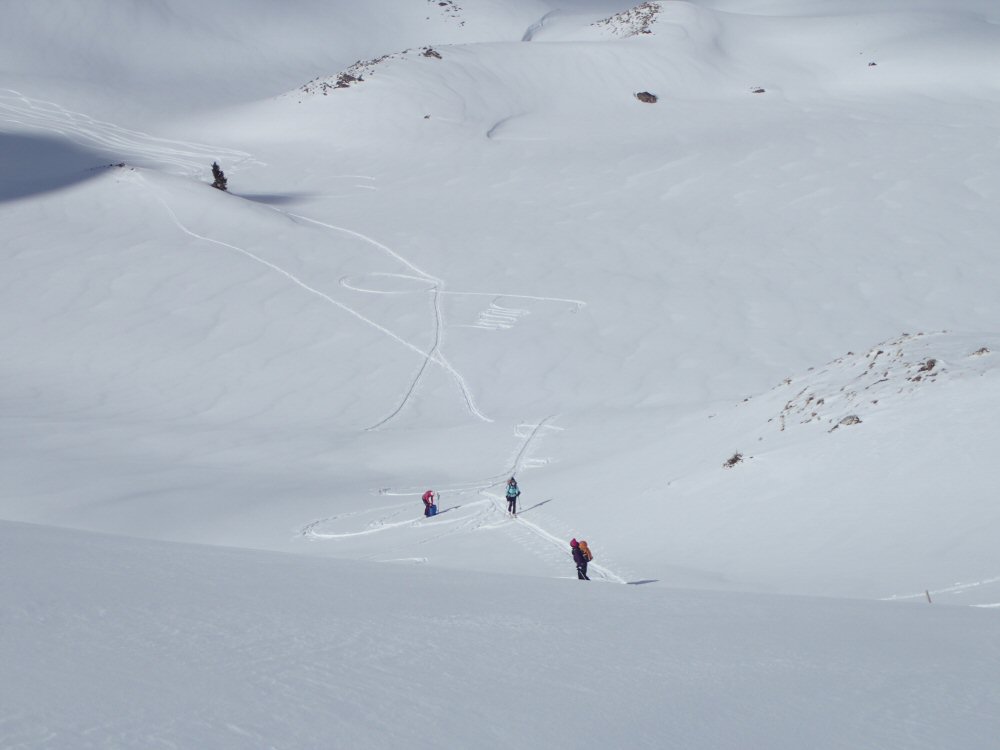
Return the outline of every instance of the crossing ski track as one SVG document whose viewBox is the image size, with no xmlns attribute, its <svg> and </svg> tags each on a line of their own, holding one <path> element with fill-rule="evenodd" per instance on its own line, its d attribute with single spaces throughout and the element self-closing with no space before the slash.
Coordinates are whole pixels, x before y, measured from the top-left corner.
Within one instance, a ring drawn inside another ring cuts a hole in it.
<svg viewBox="0 0 1000 750">
<path fill-rule="evenodd" d="M 529 295 L 496 291 L 465 291 L 441 290 L 440 295 L 445 296 L 468 296 L 491 297 L 495 299 L 510 299 L 571 304 L 576 310 L 586 306 L 587 302 L 578 299 L 547 296 Z M 362 286 L 362 282 L 351 276 L 345 276 L 339 281 L 344 288 L 357 292 L 376 294 L 411 294 L 417 291 L 429 291 L 412 289 L 394 290 L 383 290 Z M 418 281 L 428 281 L 423 277 L 403 274 L 380 272 L 373 272 L 365 275 L 365 278 L 387 277 Z"/>
<path fill-rule="evenodd" d="M 480 499 L 447 507 L 431 518 L 409 516 L 398 522 L 392 519 L 400 513 L 411 513 L 416 503 L 410 502 L 360 510 L 331 516 L 308 523 L 300 531 L 300 535 L 310 540 L 340 540 L 365 536 L 399 528 L 432 529 L 459 523 L 458 527 L 422 540 L 426 543 L 446 535 L 479 529 L 497 529 L 512 526 L 527 530 L 545 549 L 558 551 L 560 555 L 569 555 L 567 541 L 520 514 L 514 517 L 507 515 L 505 497 L 491 490 L 506 483 L 507 478 L 515 475 L 529 461 L 528 454 L 543 430 L 558 430 L 563 429 L 551 424 L 555 417 L 551 415 L 534 424 L 518 426 L 530 428 L 506 470 L 485 478 L 441 487 L 440 492 L 461 497 L 474 492 Z M 335 525 L 348 519 L 355 520 L 364 515 L 377 515 L 367 528 L 348 532 L 331 532 L 322 530 L 324 526 Z M 598 574 L 596 580 L 624 584 L 627 580 L 605 565 L 590 563 L 589 572 Z M 417 497 L 427 489 L 422 487 L 384 488 L 378 491 L 379 496 L 398 497 Z M 440 517 L 462 509 L 473 510 L 447 519 Z"/>
<path fill-rule="evenodd" d="M 573 305 L 577 310 L 587 303 L 577 299 L 486 291 L 447 291 L 444 280 L 424 270 L 388 246 L 360 232 L 272 206 L 266 207 L 296 222 L 308 223 L 361 240 L 394 260 L 410 272 L 403 274 L 368 274 L 368 278 L 391 276 L 427 285 L 422 289 L 396 291 L 367 288 L 342 278 L 341 287 L 358 292 L 378 294 L 429 292 L 434 325 L 432 346 L 426 350 L 276 264 L 239 245 L 199 233 L 183 222 L 166 196 L 138 172 L 133 175 L 151 192 L 179 231 L 198 240 L 230 250 L 280 275 L 296 286 L 353 317 L 421 357 L 421 363 L 395 407 L 366 430 L 376 430 L 388 424 L 405 409 L 431 365 L 439 367 L 456 383 L 469 414 L 483 422 L 494 421 L 479 409 L 463 375 L 451 364 L 443 352 L 445 323 L 441 302 L 443 295 L 492 297 L 489 307 L 471 327 L 494 329 L 508 327 L 529 311 L 501 306 L 500 300 L 514 299 Z M 246 152 L 161 138 L 94 119 L 51 102 L 32 99 L 13 89 L 0 89 L 0 121 L 26 129 L 53 132 L 79 144 L 102 149 L 133 161 L 145 161 L 190 178 L 202 174 L 206 162 L 223 158 L 231 168 L 259 162 Z M 549 416 L 534 425 L 511 463 L 510 471 L 464 486 L 446 488 L 450 492 L 475 491 L 482 499 L 443 510 L 439 516 L 464 508 L 479 508 L 470 522 L 463 513 L 451 518 L 433 518 L 436 528 L 465 521 L 482 526 L 491 510 L 502 512 L 503 497 L 488 491 L 522 468 L 526 452 L 542 429 L 553 427 Z M 379 520 L 368 529 L 341 534 L 321 532 L 320 526 L 373 510 L 395 511 L 402 506 L 388 506 L 311 522 L 300 531 L 303 536 L 314 539 L 335 539 L 376 533 L 387 529 L 422 524 L 432 519 Z M 565 552 L 565 542 L 533 522 L 520 517 L 510 519 L 531 532 L 538 539 Z M 591 567 L 609 581 L 625 581 L 601 565 Z"/>
<path fill-rule="evenodd" d="M 582 301 L 548 297 L 531 297 L 519 295 L 502 295 L 480 292 L 453 292 L 447 291 L 443 280 L 423 270 L 401 255 L 384 244 L 362 233 L 298 214 L 287 212 L 272 208 L 292 218 L 315 224 L 328 229 L 350 235 L 374 246 L 411 270 L 414 275 L 402 274 L 373 273 L 372 276 L 406 279 L 428 284 L 428 288 L 420 291 L 430 292 L 434 323 L 433 342 L 397 407 L 386 416 L 365 429 L 371 431 L 386 425 L 402 411 L 414 393 L 429 364 L 436 360 L 443 364 L 458 384 L 469 410 L 482 421 L 493 422 L 477 409 L 464 378 L 450 364 L 442 351 L 445 323 L 440 298 L 446 294 L 489 296 L 499 297 L 506 296 L 552 302 L 568 302 L 580 307 L 586 304 Z M 413 291 L 388 291 L 366 288 L 350 283 L 347 277 L 341 277 L 340 284 L 345 288 L 359 293 L 380 294 L 407 294 Z"/>
<path fill-rule="evenodd" d="M 487 422 L 492 421 L 478 409 L 464 379 L 445 357 L 442 350 L 444 321 L 440 303 L 440 291 L 445 286 L 442 280 L 424 271 L 398 253 L 387 246 L 360 232 L 289 212 L 281 212 L 292 218 L 318 225 L 327 229 L 347 234 L 376 247 L 414 272 L 418 279 L 429 282 L 434 324 L 433 341 L 431 347 L 424 355 L 419 367 L 396 407 L 384 417 L 365 429 L 370 432 L 384 426 L 401 413 L 412 397 L 431 362 L 436 361 L 450 373 L 460 389 L 467 408 L 475 417 Z"/>
<path fill-rule="evenodd" d="M 357 238 L 383 252 L 412 271 L 414 275 L 402 274 L 377 274 L 382 276 L 416 280 L 427 284 L 430 293 L 433 318 L 433 344 L 426 351 L 352 308 L 309 284 L 284 268 L 242 247 L 195 232 L 181 221 L 166 199 L 160 193 L 155 192 L 157 198 L 166 210 L 174 224 L 184 233 L 197 239 L 231 249 L 280 274 L 307 292 L 317 296 L 384 334 L 421 356 L 421 363 L 397 405 L 384 417 L 364 429 L 372 431 L 384 426 L 401 413 L 413 396 L 429 365 L 435 364 L 442 368 L 456 383 L 468 412 L 477 419 L 489 423 L 494 421 L 480 410 L 463 375 L 450 362 L 443 352 L 445 320 L 441 306 L 441 297 L 445 294 L 487 296 L 494 297 L 495 301 L 506 297 L 539 301 L 573 304 L 577 310 L 585 305 L 584 301 L 575 299 L 489 292 L 446 292 L 443 280 L 426 272 L 386 245 L 362 233 L 271 206 L 266 207 L 294 221 L 303 221 Z M 355 291 L 369 293 L 403 293 L 368 289 L 347 284 L 341 278 L 341 286 Z"/>
<path fill-rule="evenodd" d="M 473 416 L 485 422 L 493 421 L 478 409 L 464 378 L 444 357 L 439 351 L 443 326 L 439 305 L 435 296 L 435 345 L 427 352 L 389 329 L 311 285 L 286 269 L 242 247 L 195 232 L 183 223 L 165 198 L 158 191 L 152 190 L 155 196 L 179 230 L 191 237 L 223 247 L 241 254 L 255 262 L 268 268 L 283 276 L 303 290 L 320 298 L 387 336 L 422 357 L 422 365 L 416 377 L 404 395 L 403 400 L 390 415 L 368 429 L 383 425 L 400 412 L 413 394 L 420 378 L 430 362 L 443 368 L 457 382 L 468 410 Z M 290 215 L 270 206 L 281 214 Z M 380 243 L 370 240 L 376 245 L 383 247 Z M 358 233 L 349 232 L 361 237 Z"/>
<path fill-rule="evenodd" d="M 230 170 L 261 163 L 247 152 L 203 144 L 161 138 L 93 118 L 88 115 L 70 110 L 56 103 L 33 98 L 13 89 L 0 89 L 0 121 L 22 129 L 55 133 L 79 144 L 107 151 L 110 157 L 163 168 L 187 177 L 198 177 L 204 172 L 206 163 L 222 159 Z M 420 364 L 398 402 L 385 416 L 365 429 L 375 430 L 388 424 L 405 409 L 432 364 L 442 368 L 458 387 L 466 409 L 473 417 L 484 422 L 494 421 L 479 409 L 464 377 L 443 353 L 445 322 L 440 299 L 445 294 L 474 294 L 571 303 L 579 308 L 586 303 L 578 300 L 478 292 L 447 292 L 444 281 L 422 269 L 388 246 L 363 233 L 271 206 L 266 206 L 293 221 L 305 222 L 356 238 L 379 250 L 410 271 L 413 278 L 428 283 L 434 329 L 431 348 L 425 350 L 318 289 L 278 265 L 234 244 L 200 234 L 184 224 L 163 196 L 156 192 L 157 197 L 179 229 L 190 236 L 234 251 L 282 275 L 305 291 L 319 297 L 419 355 Z M 354 291 L 381 292 L 359 288 Z"/>
</svg>

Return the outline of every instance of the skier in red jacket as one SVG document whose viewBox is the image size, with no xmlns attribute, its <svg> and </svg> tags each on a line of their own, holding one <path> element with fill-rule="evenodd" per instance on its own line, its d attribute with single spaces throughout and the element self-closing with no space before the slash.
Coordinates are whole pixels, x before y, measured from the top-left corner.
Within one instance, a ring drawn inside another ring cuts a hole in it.
<svg viewBox="0 0 1000 750">
<path fill-rule="evenodd" d="M 422 499 L 424 506 L 424 513 L 425 517 L 429 517 L 436 512 L 436 502 L 438 495 L 432 490 L 428 490 L 423 494 Z"/>
</svg>

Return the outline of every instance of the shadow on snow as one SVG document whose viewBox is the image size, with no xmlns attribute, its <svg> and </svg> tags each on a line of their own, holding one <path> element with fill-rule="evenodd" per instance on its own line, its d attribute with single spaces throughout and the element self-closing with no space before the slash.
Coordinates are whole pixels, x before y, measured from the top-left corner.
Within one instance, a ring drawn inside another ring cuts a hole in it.
<svg viewBox="0 0 1000 750">
<path fill-rule="evenodd" d="M 63 138 L 41 134 L 0 132 L 0 202 L 12 201 L 65 188 L 98 176 L 100 167 L 108 166 L 111 161 L 121 162 L 113 154 L 83 147 Z"/>
</svg>

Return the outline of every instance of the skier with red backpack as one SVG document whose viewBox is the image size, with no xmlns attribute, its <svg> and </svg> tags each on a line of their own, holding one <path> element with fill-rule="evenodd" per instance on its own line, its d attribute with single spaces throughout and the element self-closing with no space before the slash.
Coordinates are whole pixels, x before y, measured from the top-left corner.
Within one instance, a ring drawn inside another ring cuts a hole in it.
<svg viewBox="0 0 1000 750">
<path fill-rule="evenodd" d="M 585 540 L 579 541 L 575 538 L 570 541 L 571 551 L 577 570 L 579 580 L 590 580 L 587 574 L 587 565 L 594 558 Z"/>
</svg>

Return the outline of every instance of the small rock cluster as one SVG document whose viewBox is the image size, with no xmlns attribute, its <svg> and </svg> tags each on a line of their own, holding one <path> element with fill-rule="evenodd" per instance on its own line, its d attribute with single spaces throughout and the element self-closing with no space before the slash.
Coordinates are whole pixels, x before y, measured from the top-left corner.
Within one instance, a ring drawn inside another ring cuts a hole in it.
<svg viewBox="0 0 1000 750">
<path fill-rule="evenodd" d="M 461 19 L 461 14 L 462 8 L 453 0 L 427 0 L 428 5 L 436 6 L 445 16 L 459 21 L 458 26 L 465 26 L 465 21 Z"/>
</svg>

